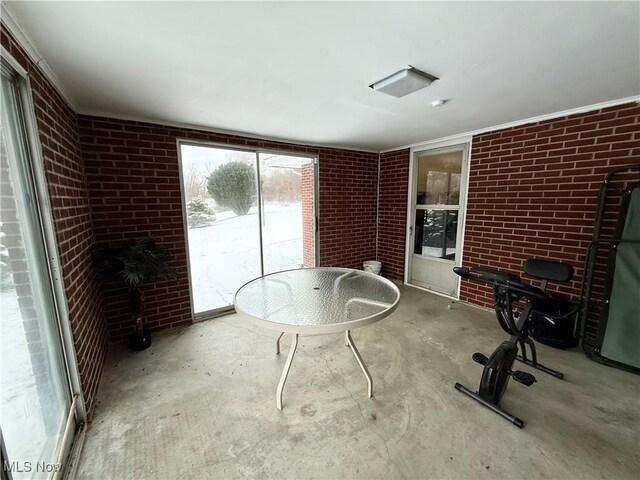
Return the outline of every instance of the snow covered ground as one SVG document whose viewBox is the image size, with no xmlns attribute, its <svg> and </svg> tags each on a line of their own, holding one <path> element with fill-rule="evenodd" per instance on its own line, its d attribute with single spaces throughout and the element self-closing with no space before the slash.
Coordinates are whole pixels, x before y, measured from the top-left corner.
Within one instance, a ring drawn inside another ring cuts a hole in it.
<svg viewBox="0 0 640 480">
<path fill-rule="evenodd" d="M 440 258 L 442 258 L 442 248 L 434 247 L 429 247 L 423 246 L 422 251 L 422 255 L 426 256 L 430 256 Z M 446 254 L 447 256 L 453 254 L 455 254 L 456 248 L 454 247 L 452 248 L 447 248 L 446 250 Z"/>
<path fill-rule="evenodd" d="M 206 227 L 188 229 L 188 237 L 191 281 L 195 313 L 232 305 L 234 292 L 245 283 L 261 275 L 260 260 L 260 252 L 259 217 L 255 206 L 246 216 L 236 216 L 231 212 L 216 213 L 216 222 Z M 288 269 L 301 267 L 303 262 L 302 233 L 302 204 L 283 205 L 266 204 L 263 220 L 263 241 L 265 274 Z"/>
<path fill-rule="evenodd" d="M 36 382 L 44 382 L 51 381 L 51 375 L 45 378 L 36 376 L 33 366 L 34 359 L 30 356 L 26 335 L 15 289 L 0 292 L 0 407 L 0 422 L 8 455 L 11 461 L 28 462 L 46 461 L 51 462 L 55 461 L 55 453 L 59 440 L 59 430 L 55 427 L 61 424 L 66 413 L 64 404 L 44 405 L 38 393 Z M 14 479 L 31 478 L 42 478 L 43 474 L 33 477 L 30 473 L 15 471 L 12 474 Z M 40 361 L 46 362 L 47 358 L 40 355 Z"/>
<path fill-rule="evenodd" d="M 56 410 L 53 423 L 61 423 L 64 412 L 64 405 L 42 405 L 37 389 L 35 376 L 15 290 L 0 291 L 0 353 L 0 420 L 10 459 L 22 461 L 52 460 L 54 449 L 59 439 L 55 428 L 46 429 L 43 410 L 51 417 L 51 408 Z M 253 208 L 248 215 L 237 217 L 231 212 L 218 213 L 216 222 L 208 227 L 188 229 L 191 274 L 195 311 L 200 312 L 231 305 L 235 291 L 243 284 L 260 275 L 259 232 L 257 209 Z M 300 267 L 302 263 L 302 209 L 300 204 L 286 205 L 266 205 L 263 226 L 265 273 L 281 270 Z M 14 472 L 15 479 L 30 475 Z"/>
</svg>

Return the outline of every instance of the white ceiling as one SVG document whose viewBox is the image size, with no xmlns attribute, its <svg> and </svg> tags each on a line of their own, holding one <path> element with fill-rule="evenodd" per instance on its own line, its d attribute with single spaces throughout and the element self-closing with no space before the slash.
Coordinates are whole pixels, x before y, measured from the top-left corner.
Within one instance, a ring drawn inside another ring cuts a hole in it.
<svg viewBox="0 0 640 480">
<path fill-rule="evenodd" d="M 201 126 L 305 143 L 339 146 L 377 151 L 574 108 L 640 95 L 640 2 L 397 3 L 393 2 L 337 3 L 94 2 L 8 2 L 8 6 L 15 19 L 62 82 L 78 112 Z M 400 99 L 371 90 L 367 85 L 409 64 L 441 78 L 429 87 Z M 437 99 L 450 99 L 444 107 L 432 108 L 429 103 Z"/>
</svg>

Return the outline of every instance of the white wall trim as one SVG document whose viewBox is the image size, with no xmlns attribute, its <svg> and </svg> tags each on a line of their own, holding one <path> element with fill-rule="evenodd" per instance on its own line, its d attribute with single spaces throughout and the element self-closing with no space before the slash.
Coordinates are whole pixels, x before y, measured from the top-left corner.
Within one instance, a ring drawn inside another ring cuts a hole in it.
<svg viewBox="0 0 640 480">
<path fill-rule="evenodd" d="M 0 4 L 0 14 L 2 21 L 19 44 L 44 75 L 54 86 L 71 107 L 76 111 L 76 101 L 57 76 L 52 68 L 48 64 L 44 58 L 39 52 L 31 40 L 19 24 L 7 5 L 3 1 Z"/>
<path fill-rule="evenodd" d="M 404 149 L 421 148 L 449 141 L 464 143 L 460 139 L 465 137 L 478 135 L 484 133 L 510 128 L 527 124 L 550 120 L 566 116 L 588 112 L 600 109 L 632 102 L 640 103 L 640 96 L 633 96 L 566 110 L 542 115 L 506 123 L 483 128 L 436 139 L 381 150 L 380 153 L 386 153 Z"/>
</svg>

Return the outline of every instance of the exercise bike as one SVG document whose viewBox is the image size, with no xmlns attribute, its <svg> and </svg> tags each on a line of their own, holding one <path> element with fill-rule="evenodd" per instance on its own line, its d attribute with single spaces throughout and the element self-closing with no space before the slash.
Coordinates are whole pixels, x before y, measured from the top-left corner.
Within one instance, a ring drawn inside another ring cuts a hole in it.
<svg viewBox="0 0 640 480">
<path fill-rule="evenodd" d="M 454 272 L 460 276 L 478 282 L 493 285 L 494 307 L 499 324 L 510 336 L 509 340 L 502 342 L 494 351 L 489 358 L 478 352 L 473 354 L 472 359 L 484 367 L 478 392 L 473 392 L 459 383 L 454 384 L 456 389 L 474 399 L 520 428 L 524 428 L 524 421 L 501 409 L 500 402 L 506 390 L 510 378 L 526 386 L 531 386 L 537 379 L 530 373 L 513 369 L 513 365 L 516 360 L 562 380 L 562 373 L 538 363 L 535 345 L 530 335 L 534 319 L 548 322 L 552 325 L 565 321 L 571 321 L 579 309 L 579 305 L 569 302 L 565 297 L 545 291 L 548 281 L 565 282 L 573 277 L 573 266 L 563 263 L 530 258 L 524 264 L 524 272 L 528 275 L 542 280 L 540 287 L 525 283 L 518 275 L 482 267 L 472 268 L 454 267 Z M 527 345 L 531 351 L 530 359 L 527 355 Z"/>
</svg>

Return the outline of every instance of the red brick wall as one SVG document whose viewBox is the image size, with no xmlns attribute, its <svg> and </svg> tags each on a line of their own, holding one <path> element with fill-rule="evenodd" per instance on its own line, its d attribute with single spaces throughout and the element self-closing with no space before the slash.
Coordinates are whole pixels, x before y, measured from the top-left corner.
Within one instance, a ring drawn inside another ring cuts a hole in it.
<svg viewBox="0 0 640 480">
<path fill-rule="evenodd" d="M 319 221 L 320 265 L 362 269 L 363 261 L 375 259 L 376 250 L 377 182 L 378 154 L 339 150 L 323 149 L 320 157 L 319 170 Z"/>
<path fill-rule="evenodd" d="M 156 329 L 191 323 L 185 239 L 182 215 L 176 138 L 319 155 L 319 244 L 320 265 L 358 267 L 375 254 L 375 238 L 377 179 L 377 154 L 327 148 L 310 147 L 138 122 L 79 116 L 81 142 L 89 186 L 96 239 L 100 242 L 118 243 L 133 237 L 152 236 L 171 250 L 172 264 L 178 273 L 178 281 L 165 281 L 144 287 L 146 316 L 151 327 Z M 110 338 L 119 339 L 126 335 L 132 327 L 125 290 L 113 283 L 107 283 L 105 291 Z"/>
<path fill-rule="evenodd" d="M 1 45 L 29 72 L 39 137 L 41 143 L 50 200 L 67 303 L 83 393 L 88 411 L 93 407 L 106 353 L 106 328 L 101 296 L 95 280 L 96 275 L 90 257 L 94 242 L 88 192 L 80 150 L 76 117 L 72 109 L 10 34 L 3 24 L 0 29 Z"/>
<path fill-rule="evenodd" d="M 377 249 L 378 260 L 383 264 L 383 274 L 387 277 L 402 281 L 404 277 L 405 249 L 409 164 L 409 149 L 380 154 L 379 187 L 378 234 Z"/>
<path fill-rule="evenodd" d="M 572 283 L 554 288 L 575 298 L 579 293 L 584 258 L 594 225 L 595 207 L 599 186 L 613 166 L 640 162 L 640 106 L 633 103 L 482 134 L 473 138 L 463 261 L 464 265 L 471 266 L 481 264 L 521 273 L 524 260 L 533 257 L 554 259 L 571 263 L 577 270 Z M 380 154 L 380 201 L 378 221 L 378 258 L 383 262 L 385 275 L 397 279 L 403 279 L 404 267 L 409 149 Z M 491 307 L 491 291 L 486 287 L 464 281 L 461 287 L 461 300 L 487 307 Z M 604 286 L 605 266 L 599 264 L 594 281 L 594 296 L 599 295 Z M 604 225 L 605 231 L 611 234 L 616 220 L 614 206 L 609 205 Z M 598 320 L 591 318 L 587 323 L 587 335 L 594 335 Z"/>
<path fill-rule="evenodd" d="M 554 259 L 572 264 L 577 272 L 573 281 L 563 286 L 549 286 L 574 298 L 579 295 L 585 253 L 593 231 L 597 194 L 605 175 L 612 167 L 640 161 L 640 106 L 633 103 L 492 132 L 473 137 L 463 262 L 468 266 L 481 264 L 521 273 L 524 260 L 533 257 Z M 461 288 L 461 300 L 486 306 L 491 306 L 491 292 L 485 287 L 463 280 Z"/>
<path fill-rule="evenodd" d="M 303 241 L 303 265 L 306 267 L 314 267 L 316 262 L 315 255 L 315 187 L 314 163 L 310 163 L 303 166 L 301 170 L 301 186 Z"/>
</svg>

